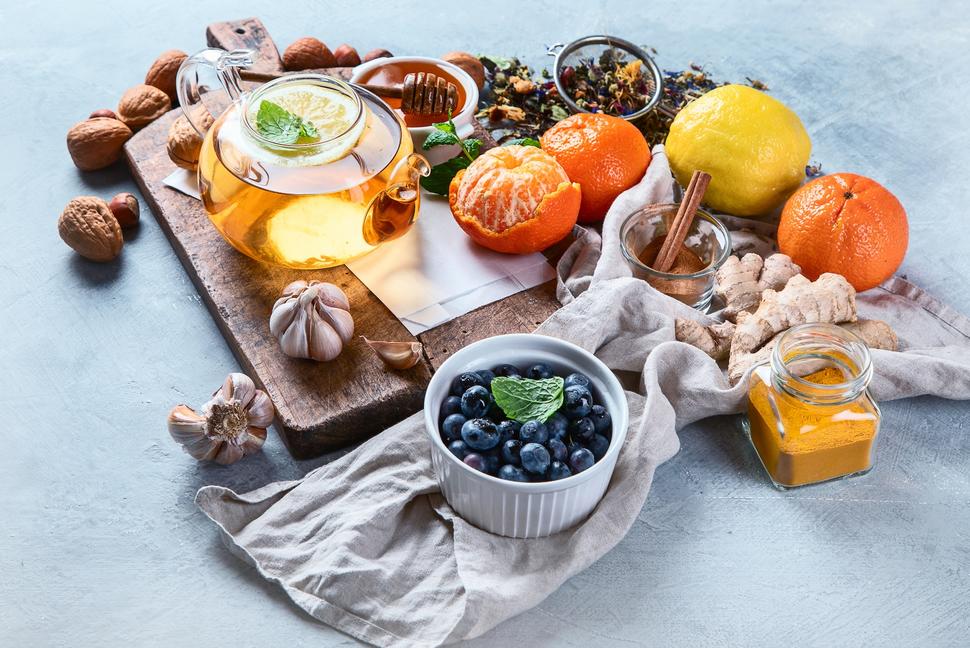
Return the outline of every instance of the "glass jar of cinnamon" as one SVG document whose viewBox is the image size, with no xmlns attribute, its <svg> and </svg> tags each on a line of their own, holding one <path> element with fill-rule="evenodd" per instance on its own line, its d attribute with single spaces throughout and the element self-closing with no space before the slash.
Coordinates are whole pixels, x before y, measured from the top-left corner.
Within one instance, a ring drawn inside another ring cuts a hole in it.
<svg viewBox="0 0 970 648">
<path fill-rule="evenodd" d="M 754 447 L 774 485 L 781 488 L 789 488 L 867 472 L 872 466 L 881 417 L 879 408 L 867 390 L 873 371 L 869 348 L 855 334 L 833 324 L 807 324 L 791 328 L 780 336 L 769 361 L 753 369 L 749 377 L 748 408 L 745 426 Z"/>
<path fill-rule="evenodd" d="M 661 292 L 701 311 L 707 311 L 713 296 L 715 274 L 731 253 L 731 236 L 725 225 L 713 215 L 698 209 L 688 230 L 683 245 L 667 272 L 658 271 L 652 265 L 678 213 L 679 203 L 664 203 L 650 205 L 630 214 L 621 225 L 620 232 L 621 249 L 634 277 L 644 280 Z"/>
</svg>

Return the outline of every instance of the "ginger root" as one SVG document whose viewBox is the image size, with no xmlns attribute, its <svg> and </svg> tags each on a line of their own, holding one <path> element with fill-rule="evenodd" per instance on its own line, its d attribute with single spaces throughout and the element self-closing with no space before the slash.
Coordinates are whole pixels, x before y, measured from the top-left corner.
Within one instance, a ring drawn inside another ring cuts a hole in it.
<svg viewBox="0 0 970 648">
<path fill-rule="evenodd" d="M 786 255 L 778 253 L 765 258 L 753 253 L 748 253 L 742 257 L 730 256 L 715 275 L 715 294 L 723 299 L 725 306 L 723 314 L 725 319 L 734 322 L 740 312 L 750 312 L 757 307 L 765 290 L 782 290 L 792 277 L 800 273 L 800 267 Z"/>
<path fill-rule="evenodd" d="M 865 342 L 868 347 L 875 349 L 882 349 L 894 351 L 898 349 L 898 338 L 889 324 L 880 320 L 859 320 L 838 325 L 855 334 Z M 750 367 L 763 362 L 769 359 L 782 334 L 778 333 L 759 349 L 751 353 L 737 354 L 732 354 L 729 366 L 729 379 L 732 385 L 737 384 Z"/>
<path fill-rule="evenodd" d="M 716 360 L 727 359 L 731 346 L 731 340 L 736 326 L 730 322 L 719 323 L 707 326 L 701 324 L 693 320 L 685 319 L 676 319 L 675 324 L 675 334 L 676 340 L 687 343 L 699 348 L 705 353 Z"/>
<path fill-rule="evenodd" d="M 765 290 L 760 304 L 754 313 L 743 312 L 738 315 L 736 328 L 732 340 L 732 353 L 748 353 L 758 348 L 780 332 L 797 325 L 808 323 L 838 323 L 856 320 L 855 290 L 842 275 L 824 273 L 814 283 L 802 275 L 793 276 L 782 291 Z"/>
</svg>

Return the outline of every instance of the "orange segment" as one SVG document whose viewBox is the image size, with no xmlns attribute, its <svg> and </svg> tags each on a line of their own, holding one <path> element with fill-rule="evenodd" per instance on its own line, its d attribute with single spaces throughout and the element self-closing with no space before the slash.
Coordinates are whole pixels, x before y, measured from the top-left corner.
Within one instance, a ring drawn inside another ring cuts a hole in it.
<svg viewBox="0 0 970 648">
<path fill-rule="evenodd" d="M 579 185 L 570 182 L 564 170 L 551 156 L 536 147 L 520 146 L 496 147 L 483 154 L 466 169 L 458 173 L 449 186 L 449 204 L 457 223 L 478 244 L 499 252 L 521 254 L 539 251 L 557 242 L 569 234 L 576 222 L 582 196 Z"/>
</svg>

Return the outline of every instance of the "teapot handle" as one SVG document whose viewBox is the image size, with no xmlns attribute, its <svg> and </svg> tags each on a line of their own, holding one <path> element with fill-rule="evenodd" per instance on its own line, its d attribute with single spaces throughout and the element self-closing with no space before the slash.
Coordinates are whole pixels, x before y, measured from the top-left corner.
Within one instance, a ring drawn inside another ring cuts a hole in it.
<svg viewBox="0 0 970 648">
<path fill-rule="evenodd" d="M 429 175 L 432 167 L 421 154 L 412 153 L 400 160 L 393 170 L 389 179 L 389 186 L 374 198 L 368 208 L 363 225 L 363 235 L 366 242 L 373 246 L 398 238 L 408 231 L 417 218 L 420 201 L 420 179 Z"/>
<path fill-rule="evenodd" d="M 176 86 L 179 102 L 186 119 L 200 135 L 204 136 L 211 121 L 203 120 L 199 110 L 208 112 L 214 121 L 228 106 L 219 106 L 218 114 L 213 114 L 210 106 L 205 103 L 203 96 L 209 91 L 209 87 L 200 80 L 200 73 L 208 69 L 210 74 L 214 72 L 231 103 L 237 101 L 243 94 L 238 68 L 251 66 L 253 62 L 253 50 L 239 49 L 228 51 L 217 48 L 203 50 L 188 58 L 182 63 L 177 73 Z"/>
</svg>

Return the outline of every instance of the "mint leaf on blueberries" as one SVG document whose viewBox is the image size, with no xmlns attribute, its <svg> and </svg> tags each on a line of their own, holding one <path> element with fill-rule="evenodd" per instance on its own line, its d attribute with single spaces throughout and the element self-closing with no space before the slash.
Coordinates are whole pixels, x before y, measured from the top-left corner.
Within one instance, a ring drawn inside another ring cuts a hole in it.
<svg viewBox="0 0 970 648">
<path fill-rule="evenodd" d="M 525 137 L 527 138 L 523 138 L 513 139 L 508 141 L 503 144 L 503 146 L 518 145 L 528 146 L 532 146 L 537 148 L 541 148 L 540 141 L 533 138 Z"/>
<path fill-rule="evenodd" d="M 491 389 L 496 403 L 508 418 L 519 422 L 536 421 L 544 422 L 554 414 L 563 404 L 564 390 L 564 379 L 558 376 L 539 380 L 520 378 L 497 377 L 491 381 Z"/>
</svg>

